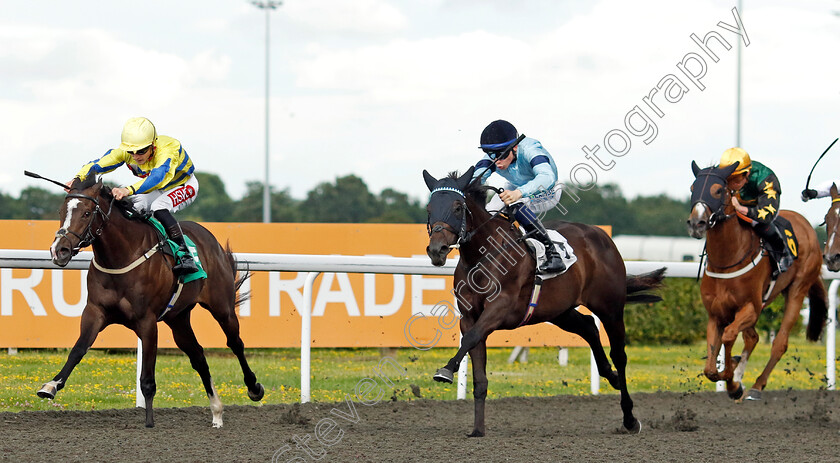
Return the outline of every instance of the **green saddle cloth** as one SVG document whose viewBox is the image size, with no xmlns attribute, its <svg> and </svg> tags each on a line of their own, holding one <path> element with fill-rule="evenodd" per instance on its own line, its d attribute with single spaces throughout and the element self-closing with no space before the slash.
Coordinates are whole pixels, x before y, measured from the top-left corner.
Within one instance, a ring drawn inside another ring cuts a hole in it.
<svg viewBox="0 0 840 463">
<path fill-rule="evenodd" d="M 187 283 L 195 280 L 207 278 L 207 274 L 200 260 L 195 243 L 184 233 L 183 236 L 188 249 L 192 256 L 199 270 L 190 274 L 182 275 L 183 283 Z M 167 234 L 162 225 L 158 220 L 153 217 L 149 217 L 148 220 L 164 238 L 168 244 L 172 252 L 172 255 L 176 257 L 176 260 L 180 260 L 178 257 L 178 252 L 179 246 L 173 241 L 169 239 Z"/>
</svg>

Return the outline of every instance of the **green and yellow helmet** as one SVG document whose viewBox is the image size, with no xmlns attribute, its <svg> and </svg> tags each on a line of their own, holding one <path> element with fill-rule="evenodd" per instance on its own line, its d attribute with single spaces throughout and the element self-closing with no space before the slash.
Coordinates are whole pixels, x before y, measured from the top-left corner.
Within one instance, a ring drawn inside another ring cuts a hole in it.
<svg viewBox="0 0 840 463">
<path fill-rule="evenodd" d="M 738 163 L 738 167 L 730 176 L 740 175 L 738 174 L 748 173 L 751 169 L 751 160 L 749 154 L 741 148 L 737 147 L 727 149 L 722 155 L 719 166 L 719 168 L 724 168 L 736 163 Z"/>
</svg>

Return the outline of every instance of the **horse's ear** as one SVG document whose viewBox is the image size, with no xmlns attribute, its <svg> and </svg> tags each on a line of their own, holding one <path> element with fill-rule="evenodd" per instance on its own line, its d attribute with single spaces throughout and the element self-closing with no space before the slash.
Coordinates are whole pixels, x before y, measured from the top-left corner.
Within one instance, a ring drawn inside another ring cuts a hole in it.
<svg viewBox="0 0 840 463">
<path fill-rule="evenodd" d="M 470 168 L 461 176 L 456 181 L 460 189 L 464 190 L 468 186 L 472 179 L 475 170 L 475 166 L 470 166 Z"/>
<path fill-rule="evenodd" d="M 436 179 L 428 173 L 428 171 L 424 169 L 423 174 L 424 180 L 429 190 L 432 191 L 435 187 L 438 181 L 437 179 Z"/>
<path fill-rule="evenodd" d="M 831 187 L 830 188 L 830 194 L 832 198 L 836 198 L 838 195 L 838 188 L 836 184 L 837 183 L 832 183 Z"/>
<path fill-rule="evenodd" d="M 691 165 L 691 167 L 694 175 L 696 178 L 701 169 L 699 167 L 693 159 Z"/>
<path fill-rule="evenodd" d="M 721 176 L 725 178 L 729 178 L 729 177 L 738 167 L 739 163 L 737 160 L 735 163 L 731 165 L 721 169 Z"/>
</svg>

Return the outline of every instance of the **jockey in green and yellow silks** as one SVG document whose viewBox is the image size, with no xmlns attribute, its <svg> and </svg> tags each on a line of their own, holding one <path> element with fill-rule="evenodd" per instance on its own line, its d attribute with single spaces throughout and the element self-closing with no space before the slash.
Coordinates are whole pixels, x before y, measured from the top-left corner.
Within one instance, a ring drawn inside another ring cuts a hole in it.
<svg viewBox="0 0 840 463">
<path fill-rule="evenodd" d="M 726 150 L 722 155 L 719 167 L 724 168 L 738 162 L 738 168 L 728 177 L 728 188 L 735 192 L 732 198 L 732 202 L 740 219 L 752 225 L 759 236 L 770 246 L 772 253 L 776 255 L 777 273 L 785 272 L 793 262 L 793 257 L 784 238 L 773 224 L 773 220 L 778 216 L 781 191 L 780 183 L 774 172 L 768 167 L 756 161 L 751 160 L 749 154 L 741 148 L 735 147 Z"/>
</svg>

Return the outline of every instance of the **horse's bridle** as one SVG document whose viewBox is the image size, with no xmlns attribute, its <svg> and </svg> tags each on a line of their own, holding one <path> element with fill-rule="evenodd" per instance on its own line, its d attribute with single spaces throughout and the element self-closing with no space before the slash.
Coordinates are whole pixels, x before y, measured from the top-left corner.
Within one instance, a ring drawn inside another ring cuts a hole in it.
<svg viewBox="0 0 840 463">
<path fill-rule="evenodd" d="M 456 231 L 454 227 L 448 223 L 451 213 L 450 209 L 440 222 L 432 228 L 431 223 L 431 213 L 427 213 L 427 231 L 429 236 L 435 233 L 445 230 L 453 234 L 457 237 L 455 244 L 449 246 L 452 248 L 459 248 L 463 244 L 467 242 L 469 238 L 466 231 L 466 218 L 467 214 L 471 214 L 465 200 L 463 202 L 462 216 L 460 218 L 460 229 Z M 453 192 L 465 199 L 465 194 L 459 189 L 452 187 L 438 187 L 431 191 L 430 197 L 436 193 L 443 192 Z"/>
<path fill-rule="evenodd" d="M 702 197 L 693 203 L 695 204 L 699 203 L 704 205 L 712 211 L 712 213 L 709 218 L 708 227 L 710 229 L 716 225 L 725 221 L 736 215 L 734 214 L 727 215 L 724 211 L 728 202 L 722 199 L 720 204 L 717 209 L 713 210 L 711 206 Z M 728 189 L 727 184 L 727 179 L 713 172 L 708 172 L 704 173 L 702 172 L 697 174 L 697 177 L 703 176 L 710 177 L 715 177 L 721 180 L 723 185 L 723 189 L 728 192 L 730 198 L 734 195 L 734 191 Z"/>
<path fill-rule="evenodd" d="M 95 206 L 94 212 L 82 235 L 66 229 L 62 227 L 55 234 L 56 238 L 67 238 L 69 234 L 75 236 L 78 240 L 78 244 L 71 248 L 72 255 L 75 256 L 81 249 L 90 245 L 100 236 L 104 227 L 107 223 L 113 206 L 114 198 L 112 198 L 109 204 L 109 210 L 106 214 L 100 206 L 98 199 L 87 195 L 73 193 L 67 195 L 66 198 L 78 198 L 92 201 Z M 101 218 L 101 224 L 99 228 L 92 232 L 93 223 L 98 214 Z"/>
<path fill-rule="evenodd" d="M 427 229 L 428 235 L 445 230 L 457 236 L 455 244 L 448 246 L 453 249 L 458 249 L 463 244 L 467 243 L 476 233 L 481 228 L 500 214 L 491 214 L 490 218 L 477 226 L 470 232 L 466 232 L 466 218 L 468 214 L 473 216 L 467 205 L 466 200 L 463 201 L 463 213 L 460 219 L 460 226 L 458 231 L 446 221 L 450 216 L 450 212 L 441 220 L 442 224 L 431 226 L 431 213 L 427 214 Z M 453 192 L 459 194 L 462 198 L 466 199 L 465 194 L 459 189 L 452 187 L 438 187 L 431 191 L 430 196 L 438 192 Z M 498 193 L 503 190 L 490 186 L 485 187 Z"/>
<path fill-rule="evenodd" d="M 727 185 L 727 179 L 710 171 L 706 173 L 698 173 L 697 177 L 704 176 L 711 177 L 715 177 L 721 180 L 723 184 L 723 188 L 727 194 L 722 196 L 721 203 L 717 209 L 712 211 L 708 221 L 708 229 L 712 228 L 718 224 L 722 223 L 738 214 L 727 214 L 723 211 L 726 209 L 728 202 L 726 199 L 732 198 L 736 192 L 729 189 Z M 746 254 L 734 264 L 725 266 L 720 266 L 710 262 L 708 263 L 716 268 L 723 270 L 735 267 L 743 263 L 752 255 L 753 246 L 752 244 L 753 240 L 751 237 L 751 244 L 748 249 Z M 699 203 L 707 206 L 711 211 L 711 207 L 702 197 L 693 203 L 695 204 Z M 705 246 L 704 248 L 704 256 L 705 254 Z M 759 251 L 760 252 L 760 244 Z"/>
</svg>

